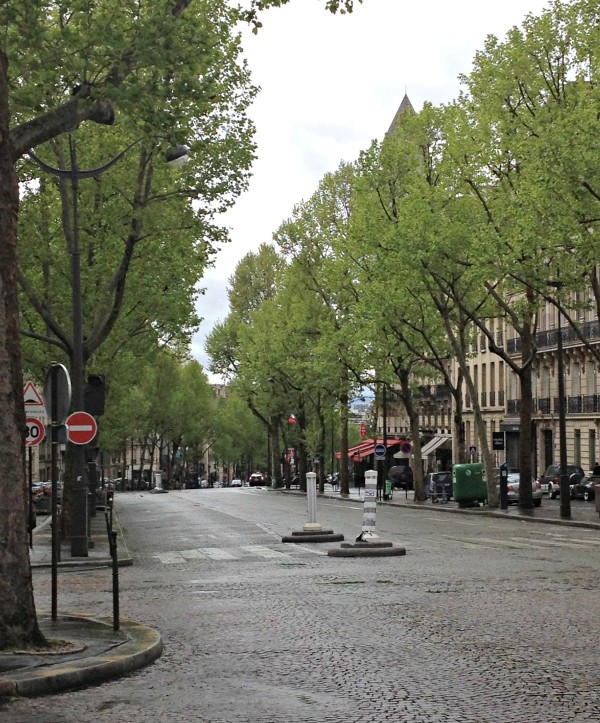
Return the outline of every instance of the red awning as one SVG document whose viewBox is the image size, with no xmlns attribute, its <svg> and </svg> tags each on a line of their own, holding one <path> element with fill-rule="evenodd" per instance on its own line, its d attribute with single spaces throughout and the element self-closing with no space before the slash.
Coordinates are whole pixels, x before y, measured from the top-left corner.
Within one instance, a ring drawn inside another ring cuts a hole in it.
<svg viewBox="0 0 600 723">
<path fill-rule="evenodd" d="M 373 439 L 367 440 L 358 445 L 348 449 L 348 458 L 352 459 L 361 460 L 374 454 L 374 450 L 375 444 L 382 444 L 384 439 L 380 438 L 375 442 Z M 393 440 L 388 438 L 386 442 L 388 448 L 399 445 L 404 440 L 395 438 Z M 337 451 L 336 455 L 337 460 L 341 458 L 341 452 Z"/>
</svg>

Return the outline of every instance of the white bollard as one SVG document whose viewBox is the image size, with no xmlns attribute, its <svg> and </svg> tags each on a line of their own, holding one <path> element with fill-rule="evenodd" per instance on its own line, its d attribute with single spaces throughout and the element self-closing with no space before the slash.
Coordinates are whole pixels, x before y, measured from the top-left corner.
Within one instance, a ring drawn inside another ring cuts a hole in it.
<svg viewBox="0 0 600 723">
<path fill-rule="evenodd" d="M 378 536 L 376 532 L 376 510 L 377 502 L 376 498 L 377 490 L 377 479 L 378 473 L 374 470 L 368 470 L 365 475 L 365 489 L 364 496 L 363 519 L 362 532 L 358 539 L 365 541 L 378 541 Z"/>
<path fill-rule="evenodd" d="M 303 527 L 304 530 L 321 530 L 321 525 L 317 523 L 316 508 L 316 473 L 310 472 L 306 474 L 308 513 L 308 522 Z"/>
</svg>

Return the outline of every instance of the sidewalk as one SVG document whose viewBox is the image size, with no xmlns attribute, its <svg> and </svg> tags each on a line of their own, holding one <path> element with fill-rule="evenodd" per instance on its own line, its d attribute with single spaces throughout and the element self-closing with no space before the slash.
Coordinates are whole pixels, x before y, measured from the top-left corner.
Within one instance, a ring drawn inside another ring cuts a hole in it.
<svg viewBox="0 0 600 723">
<path fill-rule="evenodd" d="M 135 622 L 121 620 L 117 632 L 113 628 L 113 618 L 98 618 L 79 613 L 61 614 L 53 621 L 50 614 L 38 612 L 38 622 L 42 632 L 48 640 L 62 642 L 55 650 L 0 652 L 0 696 L 31 696 L 52 693 L 62 690 L 118 677 L 151 663 L 162 654 L 163 643 L 159 632 Z M 71 558 L 69 544 L 61 545 L 61 561 L 58 565 L 58 576 L 64 568 L 80 567 L 82 574 L 90 573 L 96 568 L 112 565 L 104 511 L 98 509 L 96 516 L 91 518 L 90 530 L 93 543 L 87 557 Z M 33 568 L 51 568 L 51 536 L 50 515 L 46 518 L 38 518 L 38 525 L 35 529 L 30 557 Z M 115 514 L 112 525 L 117 533 L 117 553 L 119 566 L 133 564 Z"/>
<path fill-rule="evenodd" d="M 60 560 L 58 567 L 67 567 L 110 566 L 112 562 L 106 524 L 105 511 L 97 508 L 95 516 L 90 517 L 90 538 L 92 542 L 89 546 L 87 557 L 72 558 L 71 555 L 69 542 L 62 542 Z M 33 546 L 30 550 L 30 559 L 32 567 L 50 567 L 52 562 L 51 535 L 51 515 L 38 515 L 36 528 L 33 533 Z M 117 533 L 117 553 L 120 567 L 133 564 L 129 553 L 117 517 L 113 514 L 113 528 Z"/>
</svg>

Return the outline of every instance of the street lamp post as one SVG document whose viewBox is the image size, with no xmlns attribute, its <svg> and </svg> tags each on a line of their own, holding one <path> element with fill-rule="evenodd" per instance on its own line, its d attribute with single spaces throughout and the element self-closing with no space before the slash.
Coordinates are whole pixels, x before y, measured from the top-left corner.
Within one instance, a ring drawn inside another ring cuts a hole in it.
<svg viewBox="0 0 600 723">
<path fill-rule="evenodd" d="M 569 478 L 567 470 L 566 414 L 565 403 L 564 362 L 563 353 L 562 334 L 561 315 L 560 308 L 557 307 L 558 316 L 557 331 L 557 362 L 558 384 L 558 405 L 559 427 L 559 451 L 560 473 L 559 477 L 560 485 L 560 514 L 561 518 L 571 518 L 571 512 Z"/>
<path fill-rule="evenodd" d="M 571 518 L 570 490 L 567 466 L 566 412 L 565 405 L 565 387 L 563 346 L 560 304 L 557 300 L 554 304 L 557 310 L 557 373 L 559 433 L 559 469 L 560 507 L 560 518 Z M 549 285 L 559 290 L 563 287 L 560 278 L 560 270 L 557 268 L 556 280 L 550 281 Z"/>
<path fill-rule="evenodd" d="M 72 196 L 72 214 L 70 234 L 70 270 L 72 290 L 72 319 L 71 364 L 72 406 L 74 411 L 84 411 L 84 356 L 82 323 L 81 265 L 79 243 L 79 215 L 78 202 L 79 180 L 87 178 L 97 178 L 121 159 L 129 149 L 143 139 L 136 140 L 104 165 L 93 169 L 81 170 L 78 166 L 75 139 L 69 134 L 70 169 L 55 168 L 42 161 L 32 150 L 27 154 L 42 170 L 62 180 L 70 180 Z M 74 464 L 75 478 L 72 490 L 73 498 L 71 528 L 71 556 L 76 557 L 88 557 L 88 526 L 86 460 L 85 447 L 81 445 L 74 445 Z M 189 147 L 185 146 L 178 146 L 167 150 L 166 161 L 168 165 L 178 167 L 188 160 Z"/>
</svg>

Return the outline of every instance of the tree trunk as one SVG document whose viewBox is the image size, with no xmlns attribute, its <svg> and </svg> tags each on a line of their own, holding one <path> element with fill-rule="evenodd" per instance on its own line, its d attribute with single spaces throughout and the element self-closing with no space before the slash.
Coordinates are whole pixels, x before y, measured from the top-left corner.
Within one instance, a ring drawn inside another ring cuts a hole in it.
<svg viewBox="0 0 600 723">
<path fill-rule="evenodd" d="M 18 180 L 13 165 L 9 136 L 8 77 L 8 59 L 0 50 L 0 450 L 0 608 L 0 649 L 19 648 L 47 643 L 39 630 L 34 604 L 31 571 L 28 552 L 28 501 L 25 468 L 25 421 L 19 339 L 19 318 L 17 292 L 17 224 L 19 200 Z"/>
<path fill-rule="evenodd" d="M 520 478 L 518 508 L 528 510 L 533 508 L 532 486 L 529 482 L 532 477 L 532 416 L 533 396 L 531 370 L 531 364 L 534 352 L 533 345 L 531 323 L 524 323 L 521 330 L 521 370 L 519 375 L 521 396 L 520 400 L 519 461 Z"/>
<path fill-rule="evenodd" d="M 349 478 L 348 455 L 348 420 L 349 416 L 348 412 L 349 396 L 346 390 L 340 396 L 340 437 L 340 493 L 343 495 L 349 495 Z"/>
<path fill-rule="evenodd" d="M 412 457 L 413 461 L 412 468 L 413 475 L 414 495 L 415 501 L 425 501 L 425 496 L 423 467 L 421 457 L 421 446 L 419 424 L 419 415 L 413 403 L 413 398 L 410 386 L 410 371 L 407 369 L 400 368 L 396 371 L 400 384 L 400 396 L 405 407 L 410 424 L 410 428 L 411 444 L 413 452 Z"/>
</svg>

